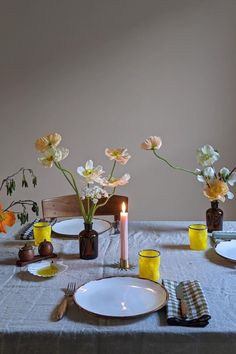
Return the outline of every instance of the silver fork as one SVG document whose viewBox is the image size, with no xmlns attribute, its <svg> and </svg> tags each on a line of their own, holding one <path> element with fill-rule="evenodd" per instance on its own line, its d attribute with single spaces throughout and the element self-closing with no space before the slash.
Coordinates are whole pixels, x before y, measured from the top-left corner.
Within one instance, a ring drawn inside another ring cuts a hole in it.
<svg viewBox="0 0 236 354">
<path fill-rule="evenodd" d="M 73 296 L 76 289 L 76 283 L 74 282 L 69 282 L 67 287 L 65 291 L 65 295 L 63 300 L 59 306 L 57 308 L 55 318 L 56 320 L 60 320 L 64 315 L 67 309 L 68 303 L 68 301 L 69 297 Z"/>
</svg>

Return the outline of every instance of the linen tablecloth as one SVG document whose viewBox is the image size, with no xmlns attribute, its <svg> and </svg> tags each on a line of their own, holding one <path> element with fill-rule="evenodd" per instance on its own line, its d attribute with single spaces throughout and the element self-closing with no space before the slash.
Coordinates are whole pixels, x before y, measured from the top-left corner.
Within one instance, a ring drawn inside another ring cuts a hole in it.
<svg viewBox="0 0 236 354">
<path fill-rule="evenodd" d="M 68 267 L 67 271 L 53 278 L 47 279 L 41 279 L 30 274 L 24 269 L 15 266 L 18 250 L 25 243 L 15 239 L 14 234 L 15 228 L 10 229 L 9 235 L 0 238 L 0 353 L 30 354 L 45 353 L 50 354 L 75 353 L 104 354 L 133 353 L 137 354 L 168 353 L 202 353 L 222 354 L 236 353 L 236 264 L 218 256 L 210 245 L 207 251 L 192 251 L 189 247 L 187 228 L 190 222 L 146 222 L 130 222 L 129 227 L 129 261 L 135 267 L 127 272 L 114 268 L 114 263 L 119 261 L 119 235 L 110 235 L 106 233 L 99 236 L 99 258 L 90 261 L 80 260 L 78 256 L 79 250 L 78 240 L 66 240 L 62 238 L 53 238 L 54 250 Z M 60 322 L 54 322 L 51 317 L 56 306 L 64 296 L 62 289 L 66 287 L 68 282 L 76 282 L 78 286 L 91 280 L 104 277 L 120 275 L 138 275 L 138 251 L 147 248 L 153 248 L 161 251 L 161 278 L 180 281 L 185 280 L 199 280 L 206 296 L 212 318 L 208 326 L 204 328 L 190 328 L 174 326 L 169 326 L 166 321 L 166 309 L 135 319 L 106 319 L 98 317 L 81 310 L 73 303 L 69 306 L 68 312 Z M 225 230 L 236 230 L 236 222 L 225 222 Z"/>
</svg>

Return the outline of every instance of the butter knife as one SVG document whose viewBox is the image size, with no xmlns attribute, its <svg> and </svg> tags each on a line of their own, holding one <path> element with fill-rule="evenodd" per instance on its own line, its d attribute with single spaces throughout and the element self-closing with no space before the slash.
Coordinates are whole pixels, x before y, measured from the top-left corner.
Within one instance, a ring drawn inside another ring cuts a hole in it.
<svg viewBox="0 0 236 354">
<path fill-rule="evenodd" d="M 186 300 L 184 298 L 183 286 L 182 283 L 178 283 L 180 284 L 176 287 L 176 296 L 179 301 L 180 301 L 181 316 L 184 320 L 185 319 L 188 317 L 188 308 Z"/>
</svg>

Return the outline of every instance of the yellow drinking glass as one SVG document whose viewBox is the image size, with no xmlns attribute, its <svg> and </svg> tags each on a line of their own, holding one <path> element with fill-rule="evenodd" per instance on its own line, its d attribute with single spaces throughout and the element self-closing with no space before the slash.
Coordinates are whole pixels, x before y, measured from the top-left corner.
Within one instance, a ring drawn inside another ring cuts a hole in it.
<svg viewBox="0 0 236 354">
<path fill-rule="evenodd" d="M 191 225 L 190 225 L 188 230 L 190 243 L 190 248 L 193 250 L 206 250 L 208 246 L 208 235 L 207 226 L 202 224 L 193 224 Z"/>
<path fill-rule="evenodd" d="M 160 266 L 160 253 L 159 251 L 150 249 L 146 249 L 139 252 L 139 277 L 151 280 L 156 281 L 160 278 L 160 274 L 159 270 Z"/>
<path fill-rule="evenodd" d="M 47 222 L 38 222 L 34 224 L 33 229 L 34 240 L 35 246 L 37 246 L 42 242 L 45 240 L 51 242 L 51 225 Z"/>
</svg>

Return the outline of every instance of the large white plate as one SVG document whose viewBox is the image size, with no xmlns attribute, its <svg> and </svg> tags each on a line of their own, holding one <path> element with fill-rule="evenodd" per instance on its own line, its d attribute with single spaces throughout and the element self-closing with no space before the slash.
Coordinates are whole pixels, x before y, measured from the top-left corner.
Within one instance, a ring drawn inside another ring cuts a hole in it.
<svg viewBox="0 0 236 354">
<path fill-rule="evenodd" d="M 226 241 L 220 242 L 220 243 L 216 245 L 215 250 L 217 254 L 223 257 L 232 261 L 236 261 L 236 240 L 232 240 L 230 241 Z"/>
<path fill-rule="evenodd" d="M 80 232 L 84 229 L 84 220 L 80 218 L 74 218 L 72 219 L 71 219 L 60 221 L 56 223 L 52 226 L 52 230 L 56 233 L 65 236 L 78 236 Z M 110 229 L 111 229 L 111 223 L 105 220 L 99 219 L 93 219 L 93 229 L 97 231 L 99 235 L 100 234 L 101 234 Z"/>
<path fill-rule="evenodd" d="M 161 308 L 166 304 L 168 297 L 166 289 L 158 283 L 143 279 L 132 277 L 112 277 L 110 278 L 105 278 L 89 282 L 77 289 L 74 295 L 74 299 L 76 304 L 88 312 L 103 316 L 122 318 L 137 316 L 156 311 Z"/>
</svg>

